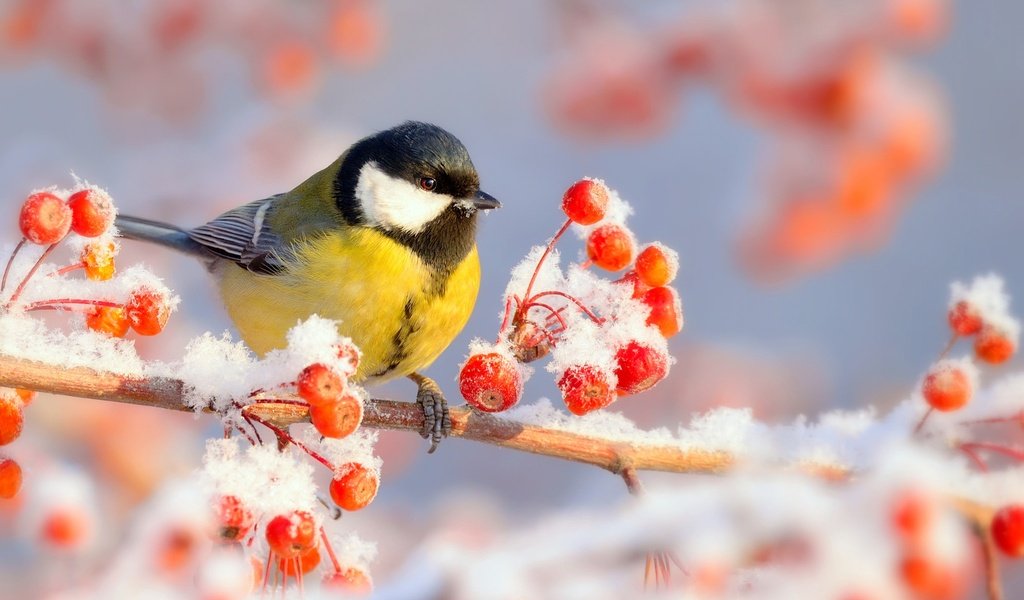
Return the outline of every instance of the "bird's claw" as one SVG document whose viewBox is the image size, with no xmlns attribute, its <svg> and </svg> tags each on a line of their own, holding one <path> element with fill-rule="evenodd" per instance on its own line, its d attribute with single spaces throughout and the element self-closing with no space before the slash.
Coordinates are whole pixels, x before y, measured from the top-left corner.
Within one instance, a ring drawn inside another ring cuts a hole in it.
<svg viewBox="0 0 1024 600">
<path fill-rule="evenodd" d="M 428 453 L 433 453 L 437 448 L 442 438 L 446 437 L 450 434 L 452 426 L 447 402 L 438 384 L 427 377 L 417 375 L 410 378 L 418 384 L 417 401 L 422 410 L 424 418 L 420 434 L 425 439 L 429 439 L 431 443 Z"/>
</svg>

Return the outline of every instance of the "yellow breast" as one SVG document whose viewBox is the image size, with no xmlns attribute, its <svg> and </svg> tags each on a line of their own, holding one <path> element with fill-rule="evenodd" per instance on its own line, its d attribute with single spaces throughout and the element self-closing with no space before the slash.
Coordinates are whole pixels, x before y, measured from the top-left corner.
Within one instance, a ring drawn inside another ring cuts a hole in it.
<svg viewBox="0 0 1024 600">
<path fill-rule="evenodd" d="M 368 228 L 343 228 L 298 244 L 294 259 L 283 274 L 258 275 L 228 263 L 216 268 L 221 295 L 229 314 L 246 343 L 259 354 L 285 346 L 285 333 L 299 321 L 313 314 L 340 321 L 339 332 L 352 338 L 363 353 L 356 380 L 372 379 L 381 380 L 407 375 L 431 364 L 466 325 L 475 303 L 480 281 L 479 259 L 475 247 L 446 279 L 441 278 L 404 245 Z"/>
</svg>

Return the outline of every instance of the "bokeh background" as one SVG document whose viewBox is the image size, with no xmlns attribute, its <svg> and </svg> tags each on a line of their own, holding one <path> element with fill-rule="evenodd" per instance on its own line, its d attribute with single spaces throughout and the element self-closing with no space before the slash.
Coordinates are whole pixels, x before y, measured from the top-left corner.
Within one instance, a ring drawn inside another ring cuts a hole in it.
<svg viewBox="0 0 1024 600">
<path fill-rule="evenodd" d="M 434 122 L 457 134 L 470 150 L 486 191 L 502 200 L 504 208 L 484 218 L 478 240 L 485 274 L 476 312 L 465 332 L 428 372 L 456 397 L 455 375 L 471 338 L 493 336 L 509 269 L 559 226 L 561 191 L 580 176 L 601 177 L 634 206 L 631 227 L 642 241 L 660 240 L 679 251 L 686 328 L 670 342 L 678 362 L 660 387 L 614 405 L 644 426 L 671 426 L 712 405 L 750 406 L 766 420 L 870 404 L 883 408 L 907 396 L 948 337 L 944 322 L 949 282 L 992 270 L 1003 274 L 1015 298 L 1024 290 L 1021 190 L 1024 186 L 1024 74 L 1021 62 L 1024 6 L 1012 0 L 952 4 L 928 0 L 844 2 L 765 0 L 623 2 L 606 0 L 504 2 L 335 0 L 331 2 L 156 0 L 2 0 L 0 4 L 0 192 L 8 218 L 0 242 L 17 241 L 15 211 L 29 190 L 50 185 L 69 186 L 74 174 L 108 189 L 123 212 L 193 226 L 246 201 L 287 190 L 330 162 L 357 138 L 410 118 Z M 350 519 L 353 527 L 379 543 L 378 581 L 386 583 L 441 514 L 483 514 L 479 522 L 526 523 L 567 508 L 615 505 L 626 496 L 621 481 L 591 468 L 450 440 L 432 457 L 414 435 L 384 433 L 383 486 L 374 507 Z M 102 482 L 105 525 L 114 533 L 127 524 L 122 509 L 143 500 L 168 477 L 195 469 L 204 439 L 218 433 L 212 421 L 88 401 L 43 397 L 30 408 L 27 452 L 85 469 Z M 186 258 L 134 244 L 121 257 L 153 266 L 184 299 L 166 334 L 137 342 L 143 356 L 174 360 L 193 336 L 232 328 L 203 269 Z M 874 158 L 888 118 L 923 117 L 909 139 L 912 164 L 896 175 L 880 175 Z M 30 551 L 0 540 L 8 565 L 0 567 L 4 580 L 32 561 Z M 527 385 L 527 401 L 558 392 L 541 372 Z M 412 399 L 413 387 L 403 381 L 377 390 L 378 396 Z M 571 239 L 562 251 L 574 258 L 580 243 Z"/>
</svg>

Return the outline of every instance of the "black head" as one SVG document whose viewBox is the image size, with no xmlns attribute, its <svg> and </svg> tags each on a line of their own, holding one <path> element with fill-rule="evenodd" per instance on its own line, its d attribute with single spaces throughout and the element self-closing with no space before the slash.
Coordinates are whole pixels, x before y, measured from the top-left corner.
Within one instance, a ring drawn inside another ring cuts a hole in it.
<svg viewBox="0 0 1024 600">
<path fill-rule="evenodd" d="M 344 157 L 334 182 L 335 201 L 348 224 L 375 228 L 413 249 L 433 266 L 453 268 L 472 249 L 477 211 L 501 206 L 495 199 L 480 191 L 478 174 L 464 145 L 452 134 L 432 124 L 411 121 L 362 139 L 351 147 Z"/>
</svg>

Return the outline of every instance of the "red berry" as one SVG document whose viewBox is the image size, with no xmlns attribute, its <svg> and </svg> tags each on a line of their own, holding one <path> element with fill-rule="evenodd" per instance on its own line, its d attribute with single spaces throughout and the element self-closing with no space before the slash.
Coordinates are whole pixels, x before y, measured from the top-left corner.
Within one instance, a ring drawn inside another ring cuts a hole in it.
<svg viewBox="0 0 1024 600">
<path fill-rule="evenodd" d="M 591 232 L 587 242 L 587 251 L 589 259 L 598 266 L 609 271 L 618 271 L 628 266 L 633 260 L 635 252 L 635 244 L 632 234 L 624 227 L 615 223 L 610 223 L 597 228 Z"/>
<path fill-rule="evenodd" d="M 616 352 L 616 363 L 617 391 L 619 395 L 633 395 L 651 388 L 667 375 L 669 363 L 669 356 L 664 352 L 651 346 L 638 341 L 631 341 Z"/>
<path fill-rule="evenodd" d="M 19 224 L 23 236 L 32 243 L 47 245 L 55 243 L 64 238 L 70 229 L 72 221 L 72 212 L 65 202 L 52 193 L 46 192 L 40 192 L 31 195 L 27 198 L 21 209 Z"/>
<path fill-rule="evenodd" d="M 936 518 L 937 507 L 932 496 L 915 489 L 909 489 L 901 493 L 894 501 L 890 515 L 892 524 L 897 533 L 906 541 L 914 542 L 924 539 L 928 530 Z"/>
<path fill-rule="evenodd" d="M 337 401 L 311 406 L 310 411 L 310 420 L 320 434 L 330 438 L 343 438 L 355 432 L 361 423 L 363 416 L 363 405 L 357 396 L 350 392 L 346 392 Z"/>
<path fill-rule="evenodd" d="M 281 558 L 295 558 L 315 545 L 316 537 L 316 526 L 312 515 L 303 511 L 294 511 L 289 514 L 276 516 L 267 523 L 265 535 L 270 549 Z"/>
<path fill-rule="evenodd" d="M 182 571 L 184 567 L 194 563 L 200 542 L 197 532 L 190 528 L 182 526 L 172 526 L 156 549 L 155 563 L 165 573 L 171 575 Z"/>
<path fill-rule="evenodd" d="M 336 346 L 338 351 L 337 356 L 341 359 L 345 360 L 349 363 L 350 367 L 349 371 L 341 374 L 347 377 L 354 375 L 360 363 L 360 352 L 356 346 L 350 341 L 345 341 Z"/>
<path fill-rule="evenodd" d="M 994 327 L 984 327 L 975 340 L 974 349 L 977 356 L 981 359 L 991 364 L 999 364 L 1004 362 L 1010 358 L 1015 352 L 1015 344 L 1005 333 Z"/>
<path fill-rule="evenodd" d="M 108 280 L 112 277 L 115 271 L 114 259 L 116 252 L 116 246 L 111 242 L 95 241 L 86 245 L 82 252 L 81 259 L 87 278 L 91 280 L 103 281 Z"/>
<path fill-rule="evenodd" d="M 642 297 L 642 302 L 650 308 L 650 314 L 646 322 L 649 326 L 654 324 L 665 338 L 670 338 L 681 331 L 683 324 L 683 315 L 681 302 L 675 290 L 670 287 L 656 287 L 646 292 Z"/>
<path fill-rule="evenodd" d="M 571 185 L 564 194 L 562 204 L 563 210 L 572 221 L 581 225 L 591 225 L 603 219 L 609 199 L 608 188 L 603 182 L 591 179 L 583 179 Z"/>
<path fill-rule="evenodd" d="M 11 393 L 9 394 L 0 394 L 0 446 L 6 445 L 12 442 L 20 436 L 23 427 L 24 417 L 23 404 L 16 394 Z"/>
<path fill-rule="evenodd" d="M 332 590 L 343 591 L 346 595 L 364 596 L 370 594 L 373 588 L 372 582 L 368 574 L 360 568 L 351 566 L 349 567 L 344 567 L 340 570 L 326 576 L 322 583 L 323 587 Z"/>
<path fill-rule="evenodd" d="M 914 597 L 923 600 L 950 600 L 961 597 L 960 593 L 962 584 L 962 579 L 956 570 L 934 558 L 920 551 L 915 551 L 904 557 L 900 564 L 900 571 L 904 584 L 915 593 Z"/>
<path fill-rule="evenodd" d="M 104 193 L 94 189 L 87 188 L 72 194 L 68 200 L 68 206 L 72 212 L 71 230 L 85 237 L 96 237 L 104 233 L 114 223 L 115 213 L 113 205 L 109 197 Z"/>
<path fill-rule="evenodd" d="M 278 569 L 287 577 L 295 578 L 300 571 L 303 575 L 307 574 L 317 567 L 321 559 L 318 547 L 314 545 L 296 557 L 287 559 L 283 558 L 278 558 Z"/>
<path fill-rule="evenodd" d="M 88 539 L 91 529 L 90 519 L 81 510 L 71 507 L 59 507 L 54 509 L 43 519 L 40 533 L 44 542 L 55 547 L 71 549 L 81 546 Z"/>
<path fill-rule="evenodd" d="M 459 385 L 460 391 L 469 404 L 483 412 L 500 412 L 512 407 L 517 403 L 522 393 L 522 378 L 518 368 L 512 361 L 498 353 L 481 353 L 472 355 L 461 368 L 459 375 Z"/>
<path fill-rule="evenodd" d="M 966 372 L 961 368 L 944 363 L 940 363 L 932 367 L 925 377 L 922 386 L 922 394 L 927 403 L 936 410 L 947 412 L 956 410 L 964 406 L 971 398 L 973 391 L 972 383 Z"/>
<path fill-rule="evenodd" d="M 234 495 L 225 495 L 220 498 L 216 505 L 217 521 L 220 538 L 227 541 L 240 541 L 246 537 L 255 522 L 254 514 Z"/>
<path fill-rule="evenodd" d="M 340 468 L 337 475 L 332 479 L 329 488 L 329 492 L 333 501 L 342 509 L 350 511 L 360 510 L 372 502 L 377 493 L 379 482 L 377 473 L 372 469 L 360 463 L 348 463 Z"/>
<path fill-rule="evenodd" d="M 147 288 L 140 288 L 132 292 L 125 308 L 132 328 L 139 334 L 148 336 L 160 333 L 166 324 L 170 313 L 170 308 L 166 296 Z"/>
<path fill-rule="evenodd" d="M 1013 558 L 1019 558 L 1024 557 L 1024 505 L 1015 504 L 1001 508 L 995 515 L 991 524 L 991 533 L 996 544 L 1004 554 Z"/>
<path fill-rule="evenodd" d="M 120 307 L 94 306 L 86 314 L 86 323 L 89 329 L 119 338 L 124 337 L 128 332 L 130 325 L 130 321 L 124 309 Z"/>
<path fill-rule="evenodd" d="M 574 414 L 582 416 L 592 411 L 604 408 L 612 403 L 617 396 L 604 371 L 592 365 L 574 365 L 567 368 L 557 383 L 562 393 L 563 399 L 568 409 Z"/>
<path fill-rule="evenodd" d="M 983 324 L 982 318 L 975 307 L 966 301 L 959 301 L 949 310 L 948 317 L 949 324 L 951 328 L 957 335 L 964 336 L 968 336 L 973 335 L 981 331 Z"/>
<path fill-rule="evenodd" d="M 656 242 L 645 247 L 636 257 L 635 270 L 640 279 L 648 286 L 655 287 L 666 286 L 675 279 L 678 267 L 678 255 L 673 251 L 660 243 Z"/>
<path fill-rule="evenodd" d="M 0 499 L 10 499 L 16 496 L 20 490 L 22 483 L 22 471 L 19 464 L 12 459 L 0 459 Z"/>
<path fill-rule="evenodd" d="M 346 383 L 341 376 L 323 363 L 314 363 L 303 369 L 297 380 L 297 392 L 300 397 L 312 406 L 318 406 L 338 401 L 346 388 Z"/>
</svg>

